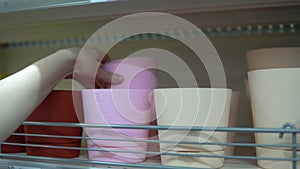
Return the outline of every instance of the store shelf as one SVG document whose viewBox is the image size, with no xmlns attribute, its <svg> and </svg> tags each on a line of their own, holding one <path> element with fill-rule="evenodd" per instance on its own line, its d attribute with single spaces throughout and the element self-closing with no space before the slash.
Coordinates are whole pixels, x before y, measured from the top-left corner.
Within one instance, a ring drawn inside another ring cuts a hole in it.
<svg viewBox="0 0 300 169">
<path fill-rule="evenodd" d="M 246 77 L 246 69 L 245 52 L 253 49 L 282 46 L 299 46 L 300 24 L 300 0 L 294 0 L 198 0 L 109 0 L 98 2 L 91 0 L 43 0 L 37 3 L 27 0 L 21 1 L 13 0 L 8 4 L 8 0 L 0 0 L 0 70 L 2 74 L 10 74 L 57 49 L 72 46 L 82 46 L 94 32 L 110 21 L 129 14 L 141 12 L 162 12 L 176 15 L 190 22 L 202 30 L 214 43 L 220 55 L 225 67 L 229 70 L 226 74 L 232 88 L 245 94 L 243 81 Z M 91 169 L 110 168 L 122 169 L 163 168 L 172 169 L 176 167 L 162 166 L 160 160 L 156 158 L 149 158 L 144 162 L 137 164 L 111 163 L 88 160 L 86 153 L 89 149 L 78 148 L 82 150 L 80 157 L 71 159 L 52 158 L 36 156 L 27 156 L 26 153 L 12 154 L 0 153 L 0 168 L 11 169 L 20 169 L 61 168 L 65 169 L 82 168 Z M 286 145 L 262 145 L 254 144 L 247 138 L 232 145 L 236 147 L 238 153 L 230 157 L 226 156 L 224 169 L 257 169 L 256 156 L 243 152 L 249 152 L 247 148 L 253 149 L 257 146 L 291 146 L 295 150 L 300 147 L 296 144 Z M 142 34 L 125 39 L 126 46 L 114 53 L 113 57 L 127 57 L 127 49 L 141 49 L 136 46 L 147 47 L 159 44 L 167 49 L 180 50 L 177 43 L 167 41 L 171 38 L 157 34 Z M 236 132 L 242 134 L 252 134 L 256 132 L 270 132 L 278 134 L 285 131 L 287 135 L 299 135 L 300 129 L 283 129 L 279 128 L 264 129 L 248 128 L 217 128 L 221 132 Z M 25 122 L 24 125 L 39 125 L 83 127 L 97 126 L 102 127 L 129 128 L 135 129 L 139 128 L 156 130 L 168 128 L 165 126 L 122 126 L 118 125 L 112 126 L 58 123 L 39 123 Z M 165 34 L 170 35 L 175 34 L 185 38 L 192 38 L 196 35 L 188 30 L 170 25 L 170 29 L 161 31 Z M 94 37 L 93 41 L 109 42 L 118 38 L 124 38 L 127 34 L 109 35 L 105 37 Z M 246 101 L 241 100 L 244 106 L 239 114 L 242 122 L 241 126 L 248 126 L 249 120 L 246 113 L 245 107 Z M 193 58 L 183 49 L 180 57 L 187 58 Z M 165 88 L 174 84 L 160 79 Z M 300 162 L 300 158 L 295 156 L 294 158 L 285 160 Z M 199 64 L 191 66 L 200 74 L 198 70 Z M 205 143 L 209 144 L 218 144 L 226 146 L 230 145 L 225 143 Z M 195 127 L 194 130 L 203 130 L 203 127 Z M 194 59 L 190 59 L 190 63 L 196 63 Z M 22 135 L 22 133 L 16 133 L 13 135 Z M 77 139 L 89 139 L 81 137 Z M 141 21 L 146 19 L 141 17 Z M 160 44 L 169 44 L 164 46 Z M 30 146 L 26 144 L 22 146 Z"/>
<path fill-rule="evenodd" d="M 145 151 L 143 152 L 130 150 L 109 150 L 109 152 L 118 152 L 133 153 L 131 152 L 146 154 L 150 156 L 144 162 L 135 164 L 127 163 L 97 161 L 89 160 L 87 156 L 87 151 L 95 150 L 95 148 L 77 147 L 49 146 L 46 145 L 2 142 L 2 144 L 42 147 L 52 148 L 75 149 L 81 151 L 79 158 L 59 158 L 36 156 L 27 156 L 26 153 L 0 153 L 0 167 L 7 168 L 27 169 L 26 167 L 37 169 L 44 168 L 78 168 L 95 169 L 106 168 L 127 169 L 142 168 L 173 169 L 178 168 L 175 166 L 171 166 L 161 165 L 159 155 L 189 156 L 194 157 L 221 158 L 225 158 L 225 164 L 223 169 L 236 169 L 240 168 L 251 169 L 257 169 L 256 160 L 277 160 L 290 161 L 295 164 L 300 160 L 297 156 L 296 150 L 300 145 L 297 144 L 297 136 L 300 132 L 292 123 L 286 123 L 280 128 L 228 128 L 220 127 L 216 128 L 212 127 L 188 126 L 145 126 L 123 125 L 108 125 L 96 124 L 76 123 L 24 122 L 24 125 L 49 126 L 78 127 L 91 128 L 133 129 L 164 130 L 174 130 L 205 131 L 226 132 L 249 133 L 271 133 L 278 134 L 280 139 L 286 135 L 292 134 L 292 144 L 257 144 L 249 142 L 243 143 L 208 142 L 200 142 L 182 141 L 177 144 L 207 145 L 236 146 L 236 150 L 241 148 L 249 152 L 249 148 L 253 148 L 260 146 L 280 148 L 291 148 L 294 152 L 293 157 L 285 158 L 263 157 L 257 157 L 247 153 L 242 155 L 235 154 L 230 156 L 222 155 L 214 155 L 192 154 L 194 155 L 183 153 L 179 154 L 177 153 L 163 152 Z M 175 143 L 174 141 L 166 140 L 150 140 L 115 138 L 97 138 L 87 137 L 64 136 L 21 133 L 14 133 L 13 135 L 37 137 L 68 138 L 86 140 L 93 139 L 111 141 L 126 141 L 156 143 Z M 97 151 L 108 151 L 104 149 L 97 148 Z M 185 167 L 177 167 L 181 169 L 184 169 Z M 292 169 L 296 169 L 295 165 Z M 187 166 L 186 168 L 192 168 Z"/>
<path fill-rule="evenodd" d="M 78 35 L 66 37 L 61 37 L 41 39 L 37 39 L 18 41 L 14 41 L 2 44 L 3 47 L 10 48 L 41 48 L 54 47 L 77 46 L 81 46 L 85 44 L 89 40 L 98 43 L 109 43 L 113 41 L 121 41 L 123 40 L 127 42 L 152 41 L 167 40 L 172 38 L 169 37 L 190 38 L 198 37 L 197 33 L 192 31 L 188 29 L 169 29 L 167 30 L 161 30 L 160 33 L 162 34 L 143 34 L 132 36 L 129 34 L 117 34 L 107 35 L 104 37 L 97 36 L 91 37 L 84 35 Z M 229 26 L 225 27 L 212 27 L 206 28 L 202 31 L 209 37 L 226 37 L 249 36 L 269 35 L 276 34 L 285 34 L 300 33 L 300 22 L 298 23 L 274 24 L 266 24 L 239 26 L 233 27 Z"/>
<path fill-rule="evenodd" d="M 213 0 L 209 1 L 203 0 L 187 0 L 183 2 L 182 0 L 164 0 L 163 2 L 155 0 L 154 1 L 142 0 L 119 0 L 117 1 L 111 1 L 100 3 L 92 3 L 88 2 L 81 5 L 68 5 L 61 7 L 44 8 L 33 10 L 21 10 L 16 12 L 0 13 L 0 43 L 4 43 L 18 41 L 31 41 L 35 39 L 55 38 L 61 36 L 89 36 L 102 26 L 111 21 L 125 15 L 142 12 L 161 12 L 173 14 L 187 20 L 201 29 L 216 35 L 222 34 L 229 35 L 239 34 L 241 27 L 244 31 L 248 29 L 254 30 L 262 28 L 270 33 L 274 33 L 278 30 L 282 32 L 282 25 L 284 31 L 289 24 L 299 23 L 300 9 L 300 1 L 296 0 L 254 0 L 250 1 L 236 0 L 223 1 L 221 0 Z M 141 16 L 140 20 L 145 22 L 145 18 Z M 182 29 L 180 28 L 175 28 L 170 25 L 170 29 Z"/>
<path fill-rule="evenodd" d="M 184 2 L 180 0 L 166 0 L 162 1 L 156 0 L 149 1 L 145 0 L 102 0 L 98 1 L 82 0 L 75 0 L 53 1 L 48 0 L 44 1 L 25 2 L 15 1 L 10 2 L 3 0 L 1 5 L 0 12 L 5 13 L 0 18 L 8 24 L 9 23 L 40 22 L 44 22 L 56 20 L 77 19 L 96 17 L 109 17 L 125 15 L 131 13 L 152 11 L 174 13 L 210 12 L 229 10 L 236 10 L 255 9 L 275 7 L 290 7 L 300 5 L 300 2 L 296 0 L 254 0 L 250 1 L 236 0 L 229 0 L 225 1 L 219 0 L 212 0 L 208 1 L 204 0 L 185 0 Z M 15 17 L 17 20 L 5 17 L 5 16 Z M 62 11 L 65 15 L 60 15 Z M 21 19 L 26 18 L 26 21 Z M 16 16 L 23 16 L 19 18 Z M 30 17 L 26 17 L 30 15 Z"/>
</svg>

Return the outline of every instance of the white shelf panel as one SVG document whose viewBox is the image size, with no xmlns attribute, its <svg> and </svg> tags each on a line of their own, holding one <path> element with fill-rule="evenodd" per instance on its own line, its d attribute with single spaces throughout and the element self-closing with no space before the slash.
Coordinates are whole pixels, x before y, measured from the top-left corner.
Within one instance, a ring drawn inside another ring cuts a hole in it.
<svg viewBox="0 0 300 169">
<path fill-rule="evenodd" d="M 226 1 L 220 0 L 166 0 L 162 1 L 156 0 L 117 0 L 108 2 L 96 3 L 86 3 L 79 5 L 69 5 L 53 7 L 48 7 L 32 10 L 27 10 L 12 12 L 2 13 L 0 8 L 0 43 L 20 41 L 27 41 L 42 40 L 60 37 L 65 38 L 69 36 L 89 36 L 104 25 L 112 20 L 128 14 L 143 12 L 162 12 L 174 14 L 187 20 L 207 32 L 213 36 L 221 34 L 232 36 L 239 34 L 243 34 L 256 35 L 256 33 L 264 32 L 272 34 L 278 32 L 290 32 L 290 24 L 296 24 L 300 22 L 300 0 L 254 0 L 250 1 L 240 0 L 230 0 Z M 182 28 L 173 27 L 174 30 Z M 1 3 L 6 0 L 0 0 L 0 7 Z M 144 16 L 139 20 L 144 21 Z M 77 0 L 68 0 L 72 2 Z M 291 31 L 295 30 L 292 27 Z"/>
<path fill-rule="evenodd" d="M 14 1 L 17 9 L 7 9 L 2 6 L 2 14 L 0 15 L 1 25 L 22 24 L 53 22 L 62 22 L 66 20 L 76 20 L 102 18 L 113 18 L 124 15 L 133 13 L 153 11 L 154 12 L 165 12 L 174 14 L 191 13 L 208 13 L 206 20 L 210 20 L 211 11 L 215 13 L 224 11 L 243 10 L 246 12 L 239 12 L 237 17 L 246 13 L 256 12 L 262 9 L 264 10 L 262 11 L 268 13 L 269 11 L 263 8 L 278 8 L 277 7 L 288 9 L 279 11 L 284 18 L 290 17 L 293 18 L 299 18 L 295 12 L 289 16 L 292 12 L 294 8 L 300 5 L 300 0 L 253 0 L 249 1 L 241 0 L 195 0 L 166 0 L 162 1 L 158 0 L 119 0 L 97 3 L 90 3 L 90 1 L 84 0 L 64 0 L 67 1 L 71 1 L 72 3 L 60 4 L 56 1 L 47 0 L 40 2 L 41 5 L 35 2 L 31 2 L 33 11 L 28 9 L 28 3 L 23 4 L 23 1 Z M 260 20 L 264 18 L 273 19 L 270 15 L 261 15 L 262 17 L 258 17 L 254 16 L 253 18 Z M 1 4 L 7 0 L 0 0 L 0 14 L 1 12 Z M 277 15 L 275 18 L 280 19 Z M 22 11 L 22 3 L 24 7 Z M 8 10 L 6 13 L 4 9 Z M 16 11 L 14 12 L 8 12 L 10 11 Z"/>
</svg>

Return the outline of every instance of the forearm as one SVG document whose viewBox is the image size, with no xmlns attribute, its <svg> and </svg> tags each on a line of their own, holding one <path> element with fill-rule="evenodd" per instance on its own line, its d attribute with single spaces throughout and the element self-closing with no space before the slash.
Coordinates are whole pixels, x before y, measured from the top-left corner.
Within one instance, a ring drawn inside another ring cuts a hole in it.
<svg viewBox="0 0 300 169">
<path fill-rule="evenodd" d="M 76 58 L 76 51 L 70 50 L 61 50 L 57 52 L 44 58 L 29 66 L 9 77 L 0 81 L 0 141 L 2 141 L 10 135 L 30 114 L 44 99 L 48 95 L 58 82 L 71 73 L 72 73 Z"/>
</svg>

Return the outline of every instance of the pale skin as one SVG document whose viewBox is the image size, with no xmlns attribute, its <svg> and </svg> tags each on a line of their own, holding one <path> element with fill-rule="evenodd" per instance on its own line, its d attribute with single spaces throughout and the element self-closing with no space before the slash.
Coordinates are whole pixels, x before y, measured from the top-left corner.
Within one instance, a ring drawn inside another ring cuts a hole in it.
<svg viewBox="0 0 300 169">
<path fill-rule="evenodd" d="M 90 88 L 95 86 L 87 86 L 86 83 L 89 80 L 95 80 L 96 85 L 100 87 L 102 82 L 119 83 L 122 81 L 122 77 L 118 75 L 113 75 L 110 73 L 106 72 L 99 68 L 97 72 L 96 78 L 83 68 L 74 70 L 75 65 L 81 48 L 70 48 L 68 49 L 62 49 L 28 66 L 14 74 L 0 81 L 0 141 L 4 141 L 11 133 L 15 131 L 20 124 L 24 121 L 47 96 L 61 80 L 71 75 L 75 76 L 80 78 L 74 79 L 86 87 Z M 104 58 L 89 57 L 88 61 L 99 64 Z M 94 53 L 101 52 L 96 49 L 90 49 L 83 53 L 87 55 Z M 77 63 L 78 65 L 82 65 Z"/>
</svg>

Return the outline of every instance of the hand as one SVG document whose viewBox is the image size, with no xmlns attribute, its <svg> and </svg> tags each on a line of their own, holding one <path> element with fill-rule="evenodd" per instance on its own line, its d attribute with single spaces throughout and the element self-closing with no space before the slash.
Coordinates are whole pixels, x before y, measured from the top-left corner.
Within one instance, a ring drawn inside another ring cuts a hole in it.
<svg viewBox="0 0 300 169">
<path fill-rule="evenodd" d="M 121 83 L 123 79 L 124 78 L 120 75 L 110 73 L 103 70 L 100 65 L 110 61 L 110 60 L 109 56 L 104 54 L 101 50 L 94 48 L 68 48 L 70 49 L 65 49 L 63 50 L 68 50 L 73 53 L 75 57 L 74 59 L 75 61 L 73 74 L 67 77 L 68 78 L 72 78 L 82 84 L 84 87 L 89 88 L 103 88 L 105 84 L 109 83 L 116 84 Z"/>
</svg>

